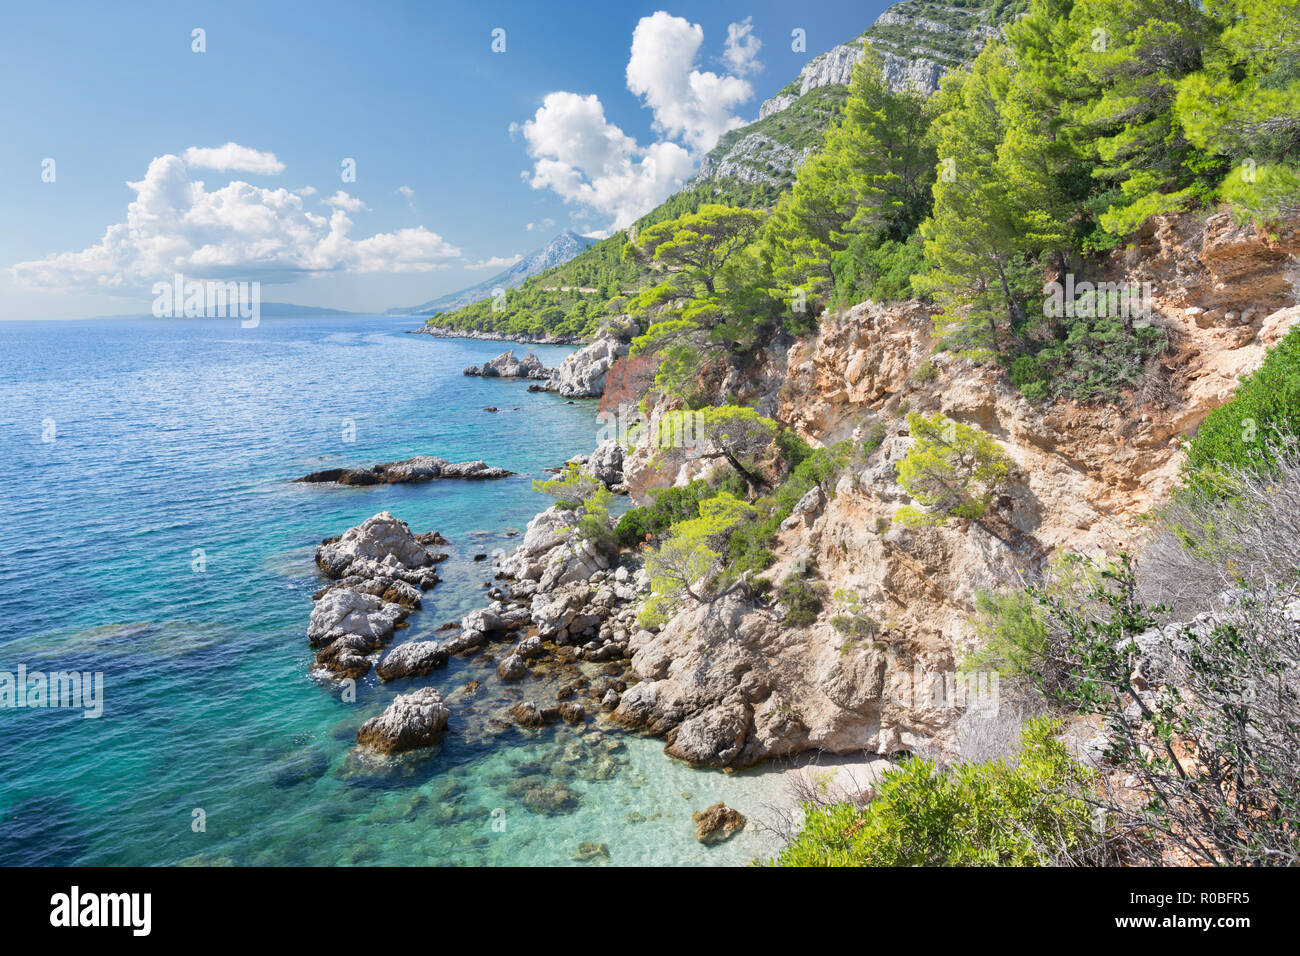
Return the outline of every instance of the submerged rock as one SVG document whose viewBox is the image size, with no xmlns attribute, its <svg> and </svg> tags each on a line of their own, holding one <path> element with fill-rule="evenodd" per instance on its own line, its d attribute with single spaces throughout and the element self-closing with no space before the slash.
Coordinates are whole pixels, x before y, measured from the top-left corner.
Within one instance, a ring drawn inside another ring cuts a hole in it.
<svg viewBox="0 0 1300 956">
<path fill-rule="evenodd" d="M 451 713 L 436 690 L 429 688 L 421 688 L 407 695 L 399 695 L 381 715 L 368 719 L 357 732 L 357 741 L 361 747 L 383 753 L 395 753 L 430 746 L 440 741 Z"/>
<path fill-rule="evenodd" d="M 458 478 L 463 479 L 499 479 L 515 474 L 503 468 L 492 467 L 481 461 L 454 463 L 440 457 L 416 456 L 407 460 L 383 463 L 367 467 L 327 469 L 309 474 L 295 480 L 299 483 L 334 483 L 355 486 L 424 482 L 440 479 Z"/>
<path fill-rule="evenodd" d="M 591 841 L 583 841 L 577 848 L 571 858 L 574 862 L 605 864 L 609 863 L 611 858 L 608 844 Z"/>
<path fill-rule="evenodd" d="M 693 812 L 692 818 L 695 825 L 696 837 L 701 843 L 714 844 L 727 841 L 743 829 L 747 821 L 743 814 L 726 806 L 724 802 L 718 802 L 701 811 Z"/>
</svg>

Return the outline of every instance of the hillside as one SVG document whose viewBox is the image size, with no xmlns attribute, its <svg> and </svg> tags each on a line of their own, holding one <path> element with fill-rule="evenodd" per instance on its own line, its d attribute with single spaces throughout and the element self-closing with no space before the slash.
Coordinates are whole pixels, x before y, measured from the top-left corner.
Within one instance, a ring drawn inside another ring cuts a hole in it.
<svg viewBox="0 0 1300 956">
<path fill-rule="evenodd" d="M 1026 0 L 959 0 L 949 3 L 926 0 L 904 0 L 885 11 L 861 36 L 812 58 L 792 82 L 760 106 L 758 121 L 724 135 L 703 161 L 693 183 L 735 181 L 769 186 L 772 198 L 791 185 L 796 169 L 814 150 L 843 105 L 853 70 L 863 55 L 864 40 L 882 57 L 886 82 L 893 91 L 914 90 L 928 97 L 936 91 L 943 74 L 974 59 L 989 39 L 1001 36 L 1001 27 L 1026 8 Z"/>
<path fill-rule="evenodd" d="M 692 212 L 707 202 L 768 210 L 791 188 L 798 167 L 815 151 L 847 100 L 849 80 L 861 55 L 864 38 L 881 55 L 891 90 L 914 89 L 928 97 L 946 72 L 976 56 L 986 40 L 1024 9 L 1027 0 L 904 0 L 890 8 L 860 36 L 813 57 L 787 86 L 760 106 L 758 121 L 725 134 L 703 160 L 693 180 L 635 224 L 637 230 Z M 506 297 L 505 310 L 492 311 L 490 303 L 424 304 L 415 313 L 442 312 L 430 324 L 442 328 L 527 337 L 543 333 L 574 337 L 593 335 L 609 312 L 604 306 L 610 299 L 645 286 L 653 274 L 647 267 L 622 260 L 628 233 L 622 230 L 590 247 Z M 599 290 L 589 293 L 557 291 L 563 287 Z M 501 283 L 486 283 L 487 291 Z"/>
<path fill-rule="evenodd" d="M 518 553 L 501 563 L 502 598 L 546 640 L 581 645 L 582 660 L 626 662 L 598 704 L 621 724 L 662 737 L 669 757 L 728 770 L 809 751 L 890 756 L 904 763 L 885 789 L 814 802 L 783 858 L 795 864 L 1273 864 L 1300 861 L 1298 518 L 1300 495 L 1300 4 L 1295 0 L 1034 0 L 996 42 L 969 10 L 926 8 L 925 42 L 935 62 L 983 47 L 927 100 L 897 88 L 886 58 L 867 56 L 851 78 L 839 117 L 768 212 L 708 200 L 775 184 L 734 178 L 697 183 L 637 227 L 610 279 L 654 267 L 658 283 L 631 299 L 612 284 L 578 305 L 590 331 L 606 312 L 624 312 L 644 328 L 624 343 L 616 330 L 581 351 L 610 356 L 600 410 L 619 420 L 586 462 L 539 488 L 558 502 L 532 522 Z M 919 4 L 907 22 L 882 17 L 899 43 L 922 21 Z M 627 492 L 636 506 L 614 520 L 610 491 Z M 1012 14 L 1012 5 L 979 5 L 987 16 Z"/>
</svg>

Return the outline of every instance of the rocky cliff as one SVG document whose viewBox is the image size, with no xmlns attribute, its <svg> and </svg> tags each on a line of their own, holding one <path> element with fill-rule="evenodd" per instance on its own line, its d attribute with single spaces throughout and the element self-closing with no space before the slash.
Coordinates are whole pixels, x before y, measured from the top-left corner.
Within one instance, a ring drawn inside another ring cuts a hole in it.
<svg viewBox="0 0 1300 956">
<path fill-rule="evenodd" d="M 791 181 L 795 170 L 819 144 L 822 133 L 836 119 L 854 70 L 868 43 L 883 60 L 885 80 L 894 91 L 915 90 L 927 96 L 936 90 L 944 73 L 973 59 L 990 39 L 1000 36 L 1001 26 L 1014 15 L 1015 4 L 993 0 L 960 6 L 931 0 L 904 0 L 884 12 L 861 36 L 812 57 L 793 81 L 759 107 L 759 121 L 725 135 L 703 160 L 692 183 L 726 180 L 784 188 Z"/>
<path fill-rule="evenodd" d="M 770 349 L 745 371 L 718 370 L 719 394 L 732 394 L 783 421 L 817 445 L 874 432 L 880 443 L 825 493 L 807 495 L 782 527 L 769 579 L 779 581 L 794 569 L 814 567 L 826 594 L 835 596 L 810 626 L 782 624 L 782 608 L 739 596 L 682 610 L 657 632 L 639 632 L 630 645 L 634 680 L 614 715 L 625 723 L 666 736 L 670 755 L 730 768 L 805 749 L 899 751 L 946 741 L 969 688 L 956 678 L 956 663 L 975 640 L 970 623 L 977 589 L 1003 587 L 1034 576 L 1059 549 L 1112 553 L 1138 538 L 1140 515 L 1162 501 L 1178 478 L 1182 442 L 1298 318 L 1294 270 L 1300 231 L 1273 238 L 1227 217 L 1190 214 L 1153 219 L 1133 247 L 1104 263 L 1102 277 L 1152 283 L 1153 321 L 1165 327 L 1170 344 L 1146 387 L 1113 404 L 1031 404 L 996 369 L 932 350 L 930 309 L 917 303 L 864 304 L 824 321 L 817 337 Z M 986 519 L 912 528 L 893 519 L 907 499 L 894 468 L 911 445 L 904 414 L 907 410 L 940 413 L 992 435 L 1013 463 L 1010 479 Z M 714 467 L 691 448 L 657 456 L 638 446 L 623 463 L 628 485 L 642 500 L 651 487 L 682 482 Z M 833 626 L 835 616 L 860 622 L 856 629 Z M 650 433 L 667 406 L 652 408 Z"/>
</svg>

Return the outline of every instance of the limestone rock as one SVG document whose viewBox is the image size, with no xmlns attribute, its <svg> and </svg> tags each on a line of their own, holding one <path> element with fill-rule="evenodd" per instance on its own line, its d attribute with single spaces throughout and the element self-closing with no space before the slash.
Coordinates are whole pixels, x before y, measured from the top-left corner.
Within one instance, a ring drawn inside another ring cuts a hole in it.
<svg viewBox="0 0 1300 956">
<path fill-rule="evenodd" d="M 604 393 L 606 373 L 617 359 L 628 353 L 628 343 L 608 334 L 600 337 L 567 357 L 551 374 L 548 387 L 566 398 L 596 397 Z"/>
<path fill-rule="evenodd" d="M 431 456 L 416 456 L 407 460 L 383 463 L 367 467 L 328 469 L 311 473 L 296 480 L 301 483 L 335 483 L 354 486 L 362 486 L 425 482 L 440 479 L 500 479 L 514 474 L 506 469 L 488 466 L 484 461 L 453 463 L 443 458 Z"/>
<path fill-rule="evenodd" d="M 424 568 L 432 564 L 433 560 L 428 551 L 416 541 L 407 525 L 386 511 L 368 519 L 360 525 L 347 530 L 341 537 L 324 542 L 316 551 L 316 565 L 326 576 L 337 579 L 349 574 L 352 564 L 360 559 L 382 562 L 391 558 L 400 569 Z"/>
<path fill-rule="evenodd" d="M 509 350 L 481 365 L 467 367 L 462 374 L 469 376 L 534 379 L 547 380 L 551 374 L 536 355 L 531 353 L 521 359 L 515 358 L 513 350 Z"/>
<path fill-rule="evenodd" d="M 443 703 L 440 694 L 431 688 L 421 688 L 409 694 L 398 696 L 381 715 L 368 719 L 357 732 L 357 741 L 360 746 L 383 753 L 396 753 L 431 746 L 440 740 L 448 722 L 450 711 Z"/>
<path fill-rule="evenodd" d="M 498 666 L 497 671 L 498 675 L 502 680 L 509 681 L 519 680 L 527 674 L 527 667 L 523 658 L 516 654 L 511 654 L 503 659 Z"/>
<path fill-rule="evenodd" d="M 437 641 L 412 641 L 394 648 L 376 668 L 376 675 L 384 682 L 400 679 L 426 675 L 442 667 L 447 663 L 449 655 L 446 649 Z"/>
</svg>

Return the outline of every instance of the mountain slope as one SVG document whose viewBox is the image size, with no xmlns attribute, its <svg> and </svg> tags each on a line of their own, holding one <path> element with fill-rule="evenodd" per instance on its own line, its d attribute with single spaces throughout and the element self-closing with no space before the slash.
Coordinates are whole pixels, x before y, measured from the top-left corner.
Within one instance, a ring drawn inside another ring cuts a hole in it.
<svg viewBox="0 0 1300 956">
<path fill-rule="evenodd" d="M 541 248 L 531 253 L 507 269 L 481 282 L 414 307 L 389 309 L 386 314 L 433 314 L 455 310 L 490 296 L 495 288 L 511 289 L 519 287 L 528 279 L 571 260 L 597 240 L 566 229 Z"/>
<path fill-rule="evenodd" d="M 895 92 L 913 89 L 927 96 L 933 93 L 946 73 L 974 59 L 988 41 L 1001 35 L 1001 27 L 1015 18 L 1025 7 L 1024 0 L 959 0 L 955 3 L 932 0 L 904 0 L 885 11 L 861 36 L 812 58 L 792 82 L 760 106 L 758 121 L 725 134 L 702 162 L 692 184 L 733 180 L 750 184 L 763 183 L 779 192 L 791 185 L 796 169 L 813 151 L 843 105 L 853 71 L 864 52 L 864 39 L 882 59 L 885 79 Z"/>
<path fill-rule="evenodd" d="M 863 54 L 862 41 L 870 42 L 884 60 L 886 75 L 895 89 L 915 88 L 928 95 L 946 72 L 975 58 L 986 42 L 1025 8 L 1028 0 L 903 0 L 886 10 L 862 35 L 812 58 L 793 81 L 761 106 L 758 120 L 725 134 L 703 160 L 694 178 L 635 224 L 638 229 L 694 211 L 707 202 L 768 209 L 792 186 L 798 166 L 819 147 L 825 134 L 837 118 L 846 99 L 854 67 Z M 651 271 L 621 258 L 627 232 L 619 231 L 524 284 L 508 301 L 506 310 L 493 311 L 478 304 L 442 305 L 435 324 L 448 329 L 531 335 L 558 331 L 576 337 L 599 327 L 605 300 L 644 284 Z"/>
</svg>

